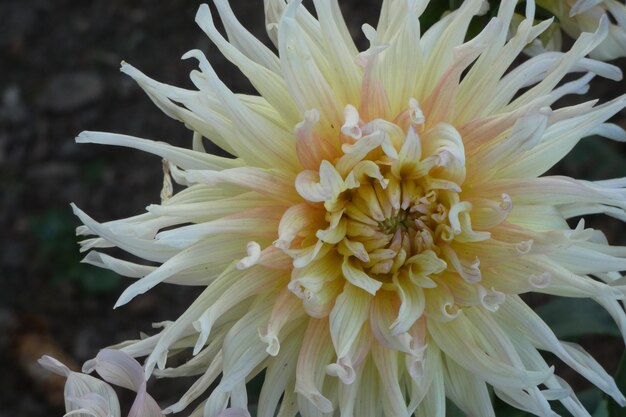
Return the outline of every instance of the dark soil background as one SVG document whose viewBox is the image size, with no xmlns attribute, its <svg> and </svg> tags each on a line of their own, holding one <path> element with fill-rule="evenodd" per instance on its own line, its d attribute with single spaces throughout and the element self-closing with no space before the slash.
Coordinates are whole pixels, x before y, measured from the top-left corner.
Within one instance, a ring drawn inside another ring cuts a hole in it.
<svg viewBox="0 0 626 417">
<path fill-rule="evenodd" d="M 140 214 L 149 203 L 158 202 L 162 181 L 160 158 L 129 149 L 75 144 L 73 138 L 82 130 L 114 131 L 190 147 L 192 133 L 160 112 L 133 81 L 118 71 L 120 60 L 126 60 L 153 78 L 174 85 L 192 87 L 187 75 L 195 63 L 178 59 L 185 52 L 196 47 L 204 51 L 225 81 L 235 91 L 252 92 L 248 83 L 217 51 L 193 21 L 199 1 L 173 0 L 157 2 L 146 0 L 0 0 L 0 231 L 0 387 L 0 417 L 35 417 L 62 416 L 62 384 L 41 371 L 34 361 L 45 352 L 81 364 L 107 345 L 151 332 L 151 323 L 176 318 L 198 293 L 197 289 L 162 285 L 117 311 L 111 308 L 126 283 L 115 275 L 81 263 L 73 231 L 78 224 L 68 204 L 74 202 L 99 222 Z M 598 178 L 624 176 L 624 145 L 605 142 L 585 142 L 560 166 L 558 171 L 575 177 Z M 363 22 L 376 23 L 378 0 L 340 2 L 356 37 Z M 231 5 L 252 33 L 264 38 L 262 1 L 233 0 Z M 600 356 L 599 360 L 613 373 L 624 346 L 618 338 L 589 339 L 586 345 Z M 152 384 L 150 390 L 164 407 L 176 401 L 190 381 L 174 385 Z M 594 95 L 607 99 L 624 92 L 623 83 L 597 83 Z M 606 229 L 614 242 L 624 242 L 624 229 L 617 223 L 593 223 Z M 616 120 L 626 127 L 624 112 Z"/>
</svg>

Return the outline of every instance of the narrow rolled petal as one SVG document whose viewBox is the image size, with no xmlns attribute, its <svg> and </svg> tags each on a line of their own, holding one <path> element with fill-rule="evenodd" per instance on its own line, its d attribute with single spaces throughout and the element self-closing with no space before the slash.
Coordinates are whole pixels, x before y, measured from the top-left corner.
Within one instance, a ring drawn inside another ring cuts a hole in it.
<svg viewBox="0 0 626 417">
<path fill-rule="evenodd" d="M 175 147 L 166 143 L 156 142 L 130 136 L 124 135 L 101 132 L 82 132 L 76 139 L 76 143 L 92 143 L 121 146 L 133 148 L 155 154 L 175 164 L 181 168 L 186 169 L 219 170 L 238 167 L 244 164 L 236 159 L 230 159 L 196 151 Z"/>
</svg>

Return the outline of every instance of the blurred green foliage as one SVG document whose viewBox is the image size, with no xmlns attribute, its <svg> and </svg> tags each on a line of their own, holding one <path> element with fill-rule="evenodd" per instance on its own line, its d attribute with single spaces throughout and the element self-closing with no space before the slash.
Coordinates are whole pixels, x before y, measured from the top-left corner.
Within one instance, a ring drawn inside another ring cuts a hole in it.
<svg viewBox="0 0 626 417">
<path fill-rule="evenodd" d="M 626 390 L 626 353 L 622 355 L 622 356 L 615 379 L 618 387 L 622 388 L 622 392 Z M 626 417 L 626 408 L 620 407 L 616 402 L 610 401 L 607 405 L 607 414 L 603 414 L 611 417 Z"/>
<path fill-rule="evenodd" d="M 537 308 L 536 311 L 543 319 L 560 339 L 571 340 L 584 335 L 609 335 L 619 337 L 621 336 L 619 329 L 605 309 L 594 301 L 590 299 L 562 298 L 557 298 L 550 302 Z"/>
<path fill-rule="evenodd" d="M 71 281 L 77 283 L 85 292 L 92 293 L 112 292 L 118 288 L 121 280 L 120 276 L 110 271 L 80 263 L 82 258 L 77 245 L 78 240 L 75 234 L 76 221 L 68 208 L 67 210 L 51 209 L 40 216 L 31 218 L 29 223 L 31 231 L 38 241 L 38 256 L 44 257 L 43 262 L 48 265 L 48 270 L 52 272 L 52 277 L 56 282 Z"/>
</svg>

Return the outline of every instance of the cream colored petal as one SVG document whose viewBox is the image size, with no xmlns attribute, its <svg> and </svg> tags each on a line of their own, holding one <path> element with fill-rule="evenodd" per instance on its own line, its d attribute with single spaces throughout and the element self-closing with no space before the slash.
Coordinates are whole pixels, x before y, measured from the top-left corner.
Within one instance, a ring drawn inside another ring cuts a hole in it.
<svg viewBox="0 0 626 417">
<path fill-rule="evenodd" d="M 305 329 L 304 320 L 300 320 L 296 329 L 291 332 L 285 334 L 282 341 L 279 355 L 268 364 L 262 389 L 259 397 L 257 413 L 257 417 L 274 417 L 282 396 L 283 404 L 287 399 L 289 392 L 293 391 L 293 378 L 296 371 L 296 365 L 299 351 L 302 347 L 302 339 Z"/>
<path fill-rule="evenodd" d="M 274 303 L 267 325 L 260 327 L 259 332 L 260 339 L 267 344 L 266 350 L 268 354 L 275 357 L 279 354 L 281 347 L 279 338 L 279 334 L 282 328 L 288 323 L 295 320 L 299 321 L 304 314 L 300 300 L 286 287 L 280 293 Z"/>
<path fill-rule="evenodd" d="M 281 401 L 281 404 L 276 417 L 296 417 L 299 411 L 298 408 L 298 396 L 296 392 L 292 389 L 285 390 L 285 392 Z"/>
<path fill-rule="evenodd" d="M 528 179 L 507 179 L 491 181 L 487 183 L 475 185 L 472 190 L 468 192 L 468 199 L 473 196 L 487 198 L 496 198 L 506 192 L 511 198 L 514 205 L 536 204 L 543 205 L 547 204 L 554 205 L 573 203 L 601 203 L 626 208 L 626 203 L 624 199 L 626 191 L 620 188 L 606 187 L 599 187 L 589 182 L 566 177 L 552 176 Z M 549 194 L 550 198 L 546 199 Z"/>
<path fill-rule="evenodd" d="M 215 26 L 208 5 L 201 5 L 196 16 L 196 22 L 218 47 L 223 55 L 239 68 L 251 82 L 255 88 L 271 105 L 278 113 L 285 126 L 289 126 L 295 123 L 299 117 L 294 104 L 288 92 L 286 84 L 280 75 L 280 62 L 277 56 L 275 55 L 241 26 L 234 16 L 227 1 L 217 0 L 215 2 L 229 37 L 230 43 L 224 39 Z"/>
<path fill-rule="evenodd" d="M 396 282 L 398 295 L 401 301 L 397 316 L 389 328 L 393 335 L 398 335 L 408 331 L 413 325 L 422 315 L 425 309 L 426 301 L 422 288 L 405 279 L 401 279 Z"/>
<path fill-rule="evenodd" d="M 222 365 L 222 355 L 221 351 L 223 342 L 227 332 L 227 328 L 220 328 L 213 336 L 210 343 L 198 354 L 179 366 L 171 367 L 163 369 L 154 369 L 153 374 L 158 378 L 171 378 L 201 375 L 197 384 L 193 384 L 188 391 L 190 395 L 198 390 L 198 387 L 209 386 L 212 382 L 214 377 L 212 372 L 221 373 Z M 190 336 L 181 338 L 174 346 L 185 344 L 185 346 L 189 346 L 193 344 L 197 338 L 197 335 L 193 334 Z M 120 347 L 120 350 L 128 351 L 129 347 Z M 158 334 L 147 339 L 159 338 Z"/>
<path fill-rule="evenodd" d="M 312 262 L 305 266 L 293 269 L 291 277 L 292 281 L 296 281 L 298 284 L 303 285 L 313 291 L 317 291 L 327 283 L 336 280 L 340 277 L 341 273 L 340 265 L 342 258 L 333 253 L 329 253 L 324 257 L 315 262 Z"/>
<path fill-rule="evenodd" d="M 348 386 L 357 383 L 357 379 L 359 374 L 359 370 L 370 353 L 370 348 L 373 341 L 372 332 L 368 326 L 364 325 L 360 330 L 354 342 L 351 346 L 347 354 L 340 358 L 334 363 L 327 365 L 326 370 L 327 375 L 339 378 L 334 381 L 340 386 Z M 333 403 L 336 400 L 332 399 Z"/>
<path fill-rule="evenodd" d="M 507 177 L 501 174 L 497 171 L 508 169 L 509 164 L 517 164 L 520 159 L 520 155 L 524 155 L 527 151 L 531 151 L 535 148 L 539 148 L 538 144 L 545 139 L 545 134 L 551 110 L 547 108 L 541 108 L 538 113 L 534 113 L 518 119 L 508 134 L 491 144 L 482 148 L 468 160 L 468 175 L 473 181 L 478 182 L 488 180 L 493 177 Z M 534 177 L 539 175 L 525 174 L 524 177 Z M 518 177 L 517 174 L 511 177 Z"/>
<path fill-rule="evenodd" d="M 383 414 L 388 416 L 409 417 L 409 414 L 400 381 L 398 361 L 400 353 L 377 344 L 372 345 L 372 358 L 378 370 L 381 386 L 379 397 L 382 404 Z"/>
<path fill-rule="evenodd" d="M 517 2 L 508 0 L 500 3 L 497 18 L 503 23 L 497 39 L 493 41 L 485 51 L 477 60 L 462 81 L 457 98 L 457 106 L 455 110 L 457 123 L 464 123 L 479 115 L 484 113 L 485 107 L 497 92 L 496 87 L 499 81 L 526 45 L 534 38 L 540 34 L 550 25 L 550 21 L 544 21 L 533 27 L 534 15 L 534 3 L 526 3 L 525 20 L 520 23 L 513 37 L 507 43 L 507 30 L 511 25 L 511 20 Z M 486 73 L 491 75 L 485 78 Z"/>
<path fill-rule="evenodd" d="M 565 220 L 570 217 L 565 213 L 567 207 L 573 207 L 574 205 L 560 205 L 558 209 L 550 205 L 514 205 L 513 209 L 509 214 L 506 221 L 511 224 L 538 231 L 563 230 L 570 229 Z M 561 214 L 561 207 L 563 207 L 563 214 Z M 601 204 L 596 206 L 603 207 Z M 512 205 L 512 199 L 509 197 Z M 580 206 L 586 206 L 585 203 Z"/>
<path fill-rule="evenodd" d="M 462 314 L 462 310 L 455 303 L 454 295 L 448 286 L 444 284 L 439 280 L 433 280 L 433 288 L 424 287 L 424 294 L 427 301 L 425 309 L 425 314 L 427 318 L 436 321 L 445 322 L 453 320 Z"/>
<path fill-rule="evenodd" d="M 429 332 L 442 351 L 466 369 L 472 372 L 492 385 L 523 388 L 540 384 L 551 374 L 550 370 L 539 372 L 522 369 L 486 354 L 492 352 L 492 348 L 484 345 L 484 341 L 479 335 L 478 330 L 467 317 L 462 314 L 455 319 L 447 322 L 439 322 L 433 321 L 429 322 Z"/>
<path fill-rule="evenodd" d="M 626 96 L 622 96 L 574 118 L 562 121 L 549 127 L 544 133 L 541 143 L 521 155 L 517 155 L 515 159 L 511 161 L 500 169 L 497 176 L 503 178 L 535 177 L 543 174 L 566 155 L 583 137 L 590 136 L 595 128 L 626 107 Z"/>
<path fill-rule="evenodd" d="M 291 203 L 298 202 L 298 198 L 293 185 L 293 177 L 286 173 L 272 169 L 264 169 L 252 167 L 239 167 L 218 172 L 203 170 L 193 170 L 187 171 L 187 177 L 193 183 L 206 184 L 213 187 L 226 186 L 224 188 L 242 191 L 247 190 L 255 191 L 272 199 L 278 202 L 285 203 Z"/>
<path fill-rule="evenodd" d="M 231 159 L 172 146 L 166 143 L 157 142 L 125 135 L 101 132 L 96 132 L 84 131 L 76 137 L 76 143 L 94 143 L 129 147 L 155 154 L 174 163 L 184 169 L 197 169 L 220 170 L 242 166 L 242 161 L 235 159 Z"/>
<path fill-rule="evenodd" d="M 375 295 L 378 290 L 382 285 L 382 282 L 370 277 L 367 273 L 362 270 L 359 265 L 354 262 L 350 257 L 344 257 L 344 260 L 342 264 L 342 271 L 345 279 L 353 285 L 362 289 L 373 295 Z"/>
<path fill-rule="evenodd" d="M 324 132 L 337 131 L 341 125 L 341 107 L 330 86 L 318 66 L 319 62 L 312 57 L 313 52 L 305 39 L 305 35 L 296 20 L 296 14 L 300 5 L 298 1 L 292 1 L 287 7 L 279 22 L 278 33 L 278 48 L 281 59 L 281 65 L 282 73 L 292 97 L 301 113 L 314 108 L 320 112 L 320 122 Z"/>
<path fill-rule="evenodd" d="M 545 390 L 541 391 L 537 388 L 527 389 L 523 390 L 507 388 L 495 388 L 494 393 L 503 401 L 518 409 L 537 415 L 557 417 L 558 415 L 551 408 L 547 398 L 554 400 L 561 400 L 567 396 L 567 391 L 563 389 L 559 389 Z M 588 412 L 582 415 L 589 417 Z M 557 396 L 554 398 L 551 396 Z"/>
<path fill-rule="evenodd" d="M 337 0 L 314 0 L 316 13 L 320 24 L 321 33 L 324 38 L 324 47 L 329 61 L 334 63 L 332 76 L 329 83 L 340 102 L 349 103 L 357 103 L 359 99 L 361 72 L 354 60 L 357 54 L 357 49 L 349 33 L 340 11 Z"/>
<path fill-rule="evenodd" d="M 456 251 L 451 247 L 446 245 L 442 249 L 446 261 L 467 283 L 474 284 L 481 281 L 482 277 L 480 266 L 480 258 L 476 257 L 473 258 L 467 257 L 460 251 Z"/>
<path fill-rule="evenodd" d="M 186 248 L 212 235 L 221 234 L 239 234 L 243 235 L 248 234 L 248 238 L 253 237 L 264 237 L 270 239 L 275 236 L 280 218 L 281 212 L 274 207 L 268 208 L 258 208 L 247 210 L 215 220 L 203 223 L 184 226 L 175 229 L 159 232 L 156 237 L 156 242 L 165 246 L 182 249 Z M 251 229 L 255 232 L 250 235 Z"/>
<path fill-rule="evenodd" d="M 621 291 L 624 287 L 618 288 L 607 285 L 584 275 L 587 271 L 591 270 L 595 273 L 617 269 L 615 263 L 619 261 L 623 265 L 623 260 L 610 257 L 597 255 L 593 257 L 584 250 L 567 251 L 569 256 L 564 255 L 560 251 L 548 256 L 530 257 L 524 260 L 523 269 L 533 271 L 525 277 L 532 281 L 533 277 L 539 277 L 543 274 L 547 275 L 548 281 L 546 285 L 542 285 L 534 289 L 534 291 L 562 296 L 579 297 L 586 297 L 595 296 L 621 299 L 623 295 Z"/>
<path fill-rule="evenodd" d="M 184 222 L 185 219 L 173 217 L 168 218 L 156 216 L 150 213 L 144 213 L 139 215 L 124 219 L 115 220 L 103 223 L 100 225 L 122 238 L 129 237 L 148 240 L 153 239 L 156 234 L 160 229 L 170 227 Z M 87 226 L 78 226 L 76 230 L 77 235 L 97 234 Z"/>
<path fill-rule="evenodd" d="M 495 417 L 495 414 L 488 389 L 484 381 L 466 370 L 449 357 L 445 359 L 444 374 L 446 390 L 446 395 L 463 411 L 468 415 L 487 417 Z"/>
<path fill-rule="evenodd" d="M 269 274 L 265 274 L 259 277 L 257 282 L 252 285 L 248 282 L 251 276 L 261 275 L 264 271 L 260 270 L 250 270 L 248 275 L 241 278 L 229 288 L 217 297 L 213 303 L 193 322 L 193 325 L 199 333 L 194 349 L 193 354 L 197 354 L 207 342 L 213 327 L 220 317 L 234 308 L 249 297 L 251 297 L 262 294 L 286 281 L 284 273 L 270 270 Z M 255 327 L 255 334 L 258 340 L 258 329 L 261 325 Z M 232 378 L 235 382 L 241 378 Z"/>
<path fill-rule="evenodd" d="M 246 238 L 241 237 L 224 239 L 223 235 L 206 239 L 180 252 L 169 259 L 151 273 L 140 279 L 128 287 L 120 296 L 115 304 L 115 308 L 119 307 L 127 303 L 137 296 L 146 292 L 158 284 L 164 281 L 172 276 L 190 268 L 201 265 L 209 265 L 212 263 L 224 264 L 224 259 L 233 261 L 242 256 L 245 250 L 245 242 Z"/>
<path fill-rule="evenodd" d="M 548 73 L 538 84 L 510 103 L 507 107 L 512 108 L 522 105 L 537 97 L 548 93 L 555 88 L 561 80 L 579 61 L 599 44 L 606 36 L 608 32 L 608 22 L 605 15 L 600 21 L 598 28 L 595 33 L 582 33 L 575 43 L 569 51 L 565 53 L 557 65 L 551 68 Z M 506 77 L 501 83 L 507 83 Z"/>
<path fill-rule="evenodd" d="M 504 192 L 500 200 L 493 200 L 478 198 L 469 201 L 472 206 L 472 209 L 470 213 L 472 226 L 477 230 L 488 230 L 493 228 L 500 224 L 506 219 L 513 208 L 513 204 L 509 195 Z"/>
<path fill-rule="evenodd" d="M 142 265 L 114 258 L 106 254 L 95 251 L 90 251 L 81 261 L 81 262 L 108 269 L 113 271 L 117 274 L 133 278 L 141 278 L 154 271 L 157 268 L 153 266 Z"/>
<path fill-rule="evenodd" d="M 505 324 L 522 332 L 537 348 L 551 352 L 599 388 L 609 395 L 620 404 L 626 404 L 626 399 L 620 391 L 612 377 L 586 352 L 578 345 L 559 341 L 547 324 L 518 297 L 511 297 L 509 302 L 503 305 L 499 314 Z"/>
<path fill-rule="evenodd" d="M 355 405 L 354 414 L 355 417 L 382 417 L 383 415 L 380 399 L 381 381 L 377 370 L 370 355 L 370 357 L 363 366 L 363 372 L 360 379 L 359 391 L 357 395 L 358 400 Z"/>
<path fill-rule="evenodd" d="M 626 269 L 626 259 L 623 257 L 618 257 L 610 255 L 588 248 L 575 245 L 557 252 L 550 258 L 565 267 L 573 273 L 582 274 L 590 274 L 602 272 L 622 271 Z"/>
<path fill-rule="evenodd" d="M 223 363 L 223 357 L 221 349 L 206 368 L 205 371 L 180 398 L 177 402 L 164 409 L 164 414 L 177 413 L 187 408 L 187 406 L 202 395 L 217 379 L 221 374 Z"/>
<path fill-rule="evenodd" d="M 422 142 L 424 155 L 436 157 L 436 166 L 441 169 L 436 178 L 430 177 L 424 179 L 429 180 L 435 185 L 435 181 L 440 178 L 453 182 L 457 189 L 459 184 L 462 184 L 465 180 L 466 171 L 465 167 L 466 161 L 464 144 L 461 136 L 454 126 L 446 123 L 440 123 L 427 131 L 424 135 Z"/>
<path fill-rule="evenodd" d="M 119 236 L 112 230 L 104 224 L 98 223 L 86 214 L 75 205 L 71 204 L 74 213 L 89 229 L 103 238 L 111 244 L 116 246 L 132 254 L 140 257 L 144 259 L 159 262 L 164 262 L 172 256 L 176 254 L 178 250 L 162 245 L 151 239 L 142 239 L 130 236 Z"/>
<path fill-rule="evenodd" d="M 425 70 L 419 81 L 416 91 L 415 96 L 420 99 L 429 96 L 435 87 L 433 80 L 438 80 L 445 70 L 450 64 L 453 58 L 453 51 L 455 47 L 463 43 L 470 21 L 474 15 L 478 14 L 481 9 L 483 4 L 482 0 L 470 0 L 463 3 L 460 8 L 450 13 L 441 19 L 425 32 L 420 41 L 426 60 L 424 67 Z"/>
<path fill-rule="evenodd" d="M 302 166 L 308 170 L 318 170 L 323 160 L 335 160 L 339 155 L 338 148 L 325 136 L 319 135 L 314 127 L 318 124 L 320 117 L 318 109 L 313 109 L 304 112 L 304 120 L 295 125 L 294 132 L 297 141 L 296 146 L 297 155 Z"/>
<path fill-rule="evenodd" d="M 246 192 L 234 197 L 228 197 L 217 200 L 177 204 L 155 205 L 149 205 L 146 209 L 148 212 L 163 218 L 172 217 L 183 219 L 187 222 L 200 223 L 217 219 L 247 209 L 251 209 L 257 207 L 276 207 L 276 202 L 269 199 L 263 195 L 255 192 Z"/>
<path fill-rule="evenodd" d="M 337 298 L 329 317 L 330 333 L 332 341 L 337 357 L 337 363 L 340 367 L 345 368 L 347 373 L 343 379 L 343 383 L 350 383 L 354 381 L 354 372 L 351 361 L 350 354 L 351 349 L 354 343 L 356 343 L 361 329 L 367 320 L 370 300 L 370 296 L 364 291 L 356 287 L 349 283 L 346 283 L 342 292 Z"/>
<path fill-rule="evenodd" d="M 290 131 L 285 128 L 279 128 L 243 104 L 219 79 L 203 53 L 197 50 L 192 50 L 184 55 L 183 59 L 192 58 L 197 59 L 202 72 L 207 78 L 211 87 L 224 106 L 233 122 L 234 135 L 230 137 L 232 147 L 236 150 L 236 154 L 251 164 L 267 168 L 280 167 L 287 170 L 297 170 L 296 164 L 295 145 Z"/>
<path fill-rule="evenodd" d="M 361 85 L 361 99 L 359 103 L 359 111 L 364 120 L 372 120 L 378 117 L 379 118 L 386 120 L 392 117 L 389 97 L 380 77 L 380 70 L 382 67 L 381 54 L 389 45 L 377 45 L 373 39 L 370 39 L 370 48 L 357 56 L 357 61 L 363 68 L 364 72 Z"/>
<path fill-rule="evenodd" d="M 182 337 L 191 335 L 192 323 L 197 320 L 207 309 L 221 299 L 223 304 L 233 297 L 239 297 L 244 289 L 244 298 L 238 298 L 239 302 L 245 298 L 245 294 L 249 295 L 267 288 L 276 283 L 276 271 L 263 269 L 257 271 L 245 270 L 237 270 L 234 266 L 225 271 L 207 287 L 175 322 L 163 330 L 145 362 L 146 374 L 149 376 L 157 363 L 162 370 L 165 365 L 168 351 L 173 344 Z M 226 299 L 222 296 L 228 291 Z"/>
<path fill-rule="evenodd" d="M 432 92 L 424 102 L 422 108 L 427 117 L 429 125 L 435 125 L 440 122 L 450 121 L 455 111 L 456 97 L 463 72 L 472 64 L 481 53 L 493 43 L 495 39 L 502 30 L 503 23 L 494 17 L 479 34 L 464 44 L 454 47 L 452 60 L 446 68 Z"/>
<path fill-rule="evenodd" d="M 255 62 L 259 63 L 277 74 L 280 70 L 279 58 L 267 47 L 258 39 L 247 30 L 236 18 L 227 0 L 213 0 L 219 14 L 230 43 L 236 48 Z"/>
<path fill-rule="evenodd" d="M 384 65 L 380 66 L 380 78 L 390 98 L 390 112 L 394 115 L 399 114 L 413 96 L 420 76 L 423 72 L 424 60 L 420 44 L 420 26 L 419 17 L 423 12 L 427 2 L 419 0 L 396 3 L 392 9 L 394 23 L 390 26 L 385 25 L 383 15 L 379 19 L 377 30 L 381 41 L 394 40 L 383 54 Z M 398 76 L 397 68 L 403 68 L 402 74 Z M 388 7 L 384 4 L 391 2 L 383 2 L 383 11 Z M 390 32 L 398 32 L 392 36 Z"/>
<path fill-rule="evenodd" d="M 427 391 L 419 393 L 424 396 L 417 406 L 414 416 L 418 417 L 446 417 L 446 389 L 444 382 L 443 373 L 440 371 L 435 371 L 429 384 L 428 384 L 422 388 Z M 440 368 L 443 364 L 437 351 L 435 360 L 433 358 L 433 366 Z"/>
<path fill-rule="evenodd" d="M 262 326 L 268 319 L 271 313 L 272 303 L 271 297 L 266 297 L 266 299 L 253 304 L 253 307 L 231 327 L 227 334 L 223 344 L 223 352 L 224 356 L 223 373 L 219 386 L 226 391 L 232 391 L 240 381 L 244 381 L 252 372 L 268 355 L 266 351 L 266 345 L 258 338 L 258 328 Z"/>
<path fill-rule="evenodd" d="M 526 409 L 535 414 L 551 414 L 545 412 L 551 408 L 545 406 L 547 402 L 542 392 L 537 395 L 537 390 L 535 389 L 524 392 L 509 390 L 502 391 L 501 389 L 495 388 L 494 393 L 506 402 L 521 409 Z M 555 393 L 559 393 L 558 399 L 573 416 L 580 417 L 590 417 L 589 413 L 580 402 L 576 396 L 572 388 L 560 377 L 554 375 L 547 379 L 544 385 L 548 388 L 543 392 L 550 391 Z M 516 345 L 521 357 L 528 366 L 537 369 L 549 367 L 546 362 L 539 352 L 522 333 L 515 332 L 511 332 L 510 336 Z"/>
<path fill-rule="evenodd" d="M 188 127 L 214 142 L 221 148 L 230 153 L 236 153 L 227 141 L 233 128 L 231 120 L 227 117 L 216 96 L 212 93 L 208 96 L 197 91 L 186 90 L 161 83 L 151 79 L 137 69 L 122 61 L 121 71 L 132 77 L 147 94 L 152 101 L 167 115 L 182 122 Z"/>
<path fill-rule="evenodd" d="M 277 229 L 279 239 L 274 242 L 275 246 L 283 250 L 290 248 L 292 243 L 296 237 L 310 235 L 314 234 L 317 229 L 323 227 L 324 223 L 323 217 L 324 212 L 306 203 L 301 203 L 289 207 L 283 214 Z"/>
<path fill-rule="evenodd" d="M 415 168 L 415 161 L 419 161 L 421 158 L 422 148 L 419 136 L 413 127 L 414 126 L 410 126 L 398 155 L 398 160 L 392 163 L 391 171 L 395 177 L 401 178 L 405 175 L 410 175 Z"/>
<path fill-rule="evenodd" d="M 355 417 L 354 410 L 359 399 L 358 397 L 359 393 L 363 367 L 362 366 L 355 369 L 355 381 L 351 384 L 348 385 L 344 384 L 339 384 L 338 391 L 338 406 L 341 417 Z"/>
<path fill-rule="evenodd" d="M 402 351 L 408 353 L 411 351 L 411 337 L 406 331 L 401 333 L 392 333 L 393 320 L 398 317 L 398 307 L 399 301 L 397 295 L 391 292 L 380 292 L 378 296 L 374 297 L 371 302 L 369 320 L 373 334 L 379 344 L 385 348 L 397 351 Z"/>
<path fill-rule="evenodd" d="M 343 288 L 343 279 L 338 279 L 341 270 L 338 262 L 328 260 L 333 254 L 328 254 L 315 262 L 311 262 L 303 268 L 296 268 L 292 275 L 292 279 L 287 288 L 301 299 L 302 305 L 307 314 L 315 318 L 323 318 L 329 315 L 335 303 L 336 298 L 341 292 Z M 310 271 L 303 274 L 300 272 L 309 267 L 313 267 Z M 324 268 L 319 268 L 319 266 L 324 266 Z M 329 272 L 321 272 L 327 270 Z"/>
<path fill-rule="evenodd" d="M 324 370 L 326 364 L 330 362 L 333 354 L 333 350 L 330 346 L 330 339 L 328 331 L 328 320 L 311 319 L 306 330 L 297 362 L 295 391 L 298 395 L 298 403 L 301 413 L 303 409 L 311 409 L 312 414 L 316 410 L 322 413 L 331 413 L 334 407 L 330 400 L 322 395 L 321 391 L 326 374 Z"/>
</svg>

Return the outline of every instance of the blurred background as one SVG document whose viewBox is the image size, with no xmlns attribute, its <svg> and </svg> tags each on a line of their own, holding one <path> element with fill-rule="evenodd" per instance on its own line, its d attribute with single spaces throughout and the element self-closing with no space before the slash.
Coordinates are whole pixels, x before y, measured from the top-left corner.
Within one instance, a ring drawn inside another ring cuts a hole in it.
<svg viewBox="0 0 626 417">
<path fill-rule="evenodd" d="M 0 0 L 0 231 L 0 387 L 0 417 L 19 416 L 37 417 L 62 416 L 62 379 L 52 378 L 36 365 L 36 359 L 47 352 L 77 368 L 105 346 L 152 332 L 151 323 L 176 318 L 200 291 L 163 284 L 118 310 L 111 309 L 126 282 L 114 274 L 82 263 L 74 231 L 79 224 L 68 204 L 74 202 L 99 222 L 140 214 L 149 203 L 158 202 L 162 183 L 162 170 L 159 158 L 135 150 L 74 143 L 74 137 L 82 130 L 111 131 L 168 142 L 180 146 L 191 146 L 191 132 L 160 112 L 132 80 L 118 72 L 120 60 L 128 61 L 154 79 L 174 85 L 193 88 L 188 76 L 195 63 L 178 59 L 186 50 L 203 49 L 226 84 L 238 92 L 253 93 L 249 83 L 220 55 L 193 21 L 199 2 L 184 0 L 151 1 L 147 0 Z M 568 301 L 553 302 L 538 296 L 531 300 L 565 339 L 580 341 L 614 375 L 624 347 L 616 329 L 593 304 Z M 626 176 L 626 148 L 623 144 L 587 139 L 552 172 L 590 179 Z M 365 22 L 376 25 L 379 0 L 342 0 L 341 5 L 354 36 L 363 41 L 359 26 Z M 233 0 L 232 7 L 251 32 L 266 40 L 261 1 Z M 151 383 L 149 390 L 163 407 L 175 402 L 192 381 L 179 381 L 175 384 Z M 604 230 L 614 244 L 626 242 L 623 224 L 602 218 L 591 218 L 589 224 Z M 604 101 L 624 92 L 624 83 L 597 81 L 590 91 Z M 582 391 L 588 386 L 563 368 L 564 377 Z M 626 115 L 623 111 L 614 121 L 626 128 Z M 590 393 L 591 401 L 601 401 L 598 393 Z M 616 63 L 625 69 L 624 60 Z M 127 400 L 133 396 L 120 393 Z"/>
</svg>

